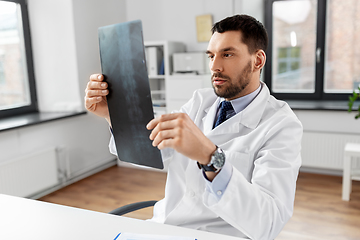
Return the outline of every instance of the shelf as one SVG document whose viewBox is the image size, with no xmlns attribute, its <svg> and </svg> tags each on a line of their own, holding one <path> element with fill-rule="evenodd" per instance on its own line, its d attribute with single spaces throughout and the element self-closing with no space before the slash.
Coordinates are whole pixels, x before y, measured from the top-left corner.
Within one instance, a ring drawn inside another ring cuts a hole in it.
<svg viewBox="0 0 360 240">
<path fill-rule="evenodd" d="M 166 106 L 166 100 L 165 99 L 161 100 L 153 99 L 152 101 L 155 108 L 156 105 L 156 107 L 160 106 L 158 107 Z"/>
<path fill-rule="evenodd" d="M 163 114 L 168 112 L 167 104 L 167 82 L 169 77 L 172 72 L 172 54 L 180 52 L 185 52 L 185 46 L 183 43 L 170 41 L 145 41 L 144 43 L 146 50 L 147 58 L 147 62 L 149 77 L 148 75 L 152 99 L 155 115 Z M 158 69 L 158 72 L 154 71 L 154 69 Z M 153 47 L 157 48 L 155 51 Z"/>
<path fill-rule="evenodd" d="M 164 90 L 151 90 L 151 94 L 155 94 L 153 95 L 158 94 L 164 94 L 167 92 Z"/>
<path fill-rule="evenodd" d="M 154 76 L 149 76 L 150 81 L 152 79 L 165 79 L 165 75 L 152 75 Z"/>
</svg>

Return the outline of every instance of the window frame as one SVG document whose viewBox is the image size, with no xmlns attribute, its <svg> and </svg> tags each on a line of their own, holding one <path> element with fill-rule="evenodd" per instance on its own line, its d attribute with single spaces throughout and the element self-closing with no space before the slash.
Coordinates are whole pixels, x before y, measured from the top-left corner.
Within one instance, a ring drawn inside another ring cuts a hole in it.
<svg viewBox="0 0 360 240">
<path fill-rule="evenodd" d="M 20 4 L 23 30 L 25 54 L 27 67 L 28 83 L 30 94 L 30 105 L 13 108 L 8 109 L 0 110 L 0 118 L 10 117 L 22 114 L 33 113 L 38 113 L 38 107 L 36 89 L 34 72 L 33 59 L 30 30 L 29 21 L 27 2 L 26 0 L 3 0 L 1 1 L 11 2 L 15 3 Z"/>
<path fill-rule="evenodd" d="M 275 97 L 279 99 L 288 100 L 322 100 L 326 101 L 329 100 L 333 101 L 334 100 L 339 101 L 348 100 L 350 93 L 326 93 L 324 90 L 324 77 L 325 60 L 326 22 L 327 0 L 318 0 L 317 10 L 316 35 L 316 48 L 314 58 L 316 58 L 316 51 L 320 49 L 319 61 L 315 60 L 315 89 L 314 93 L 281 93 L 273 92 L 272 87 L 272 63 L 273 25 L 273 14 L 273 3 L 277 1 L 293 1 L 291 0 L 266 0 L 265 5 L 265 27 L 268 33 L 269 43 L 268 48 L 266 52 L 268 61 L 265 66 L 264 77 L 265 82 L 269 88 L 271 94 Z"/>
</svg>

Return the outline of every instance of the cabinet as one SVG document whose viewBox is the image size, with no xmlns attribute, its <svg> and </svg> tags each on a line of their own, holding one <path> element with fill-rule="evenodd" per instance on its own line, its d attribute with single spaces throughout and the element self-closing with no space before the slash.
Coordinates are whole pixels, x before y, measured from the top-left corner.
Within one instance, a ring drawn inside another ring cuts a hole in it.
<svg viewBox="0 0 360 240">
<path fill-rule="evenodd" d="M 152 98 L 155 116 L 157 116 L 168 112 L 167 103 L 166 96 L 167 98 L 167 85 L 168 79 L 172 72 L 172 57 L 173 53 L 185 52 L 185 46 L 182 42 L 164 41 L 145 41 L 144 44 L 148 70 L 150 87 Z"/>
</svg>

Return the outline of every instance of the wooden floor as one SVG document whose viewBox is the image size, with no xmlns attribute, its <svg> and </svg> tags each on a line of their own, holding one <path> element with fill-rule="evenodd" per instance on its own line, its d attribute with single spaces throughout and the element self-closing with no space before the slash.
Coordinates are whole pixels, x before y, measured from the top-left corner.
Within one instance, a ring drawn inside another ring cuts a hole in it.
<svg viewBox="0 0 360 240">
<path fill-rule="evenodd" d="M 277 238 L 277 240 L 321 240 L 325 239 L 330 240 L 360 240 L 360 182 L 353 181 L 353 191 L 350 202 L 341 201 L 341 193 L 342 177 L 321 175 L 306 173 L 300 173 L 297 186 L 294 215 Z M 130 203 L 147 200 L 158 200 L 164 197 L 164 190 L 166 178 L 166 173 L 118 167 L 115 166 L 71 185 L 42 198 L 39 200 L 70 206 L 102 212 L 108 212 L 120 206 Z M 149 219 L 152 215 L 152 208 L 127 214 L 126 216 L 141 219 Z"/>
</svg>

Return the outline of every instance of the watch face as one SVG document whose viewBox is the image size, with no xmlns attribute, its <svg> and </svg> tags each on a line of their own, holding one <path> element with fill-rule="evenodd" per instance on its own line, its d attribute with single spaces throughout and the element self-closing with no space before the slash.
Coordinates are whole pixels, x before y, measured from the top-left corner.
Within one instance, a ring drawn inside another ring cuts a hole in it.
<svg viewBox="0 0 360 240">
<path fill-rule="evenodd" d="M 213 156 L 212 154 L 211 162 L 215 168 L 219 169 L 222 168 L 225 162 L 225 155 L 223 151 L 219 148 L 214 152 Z"/>
</svg>

